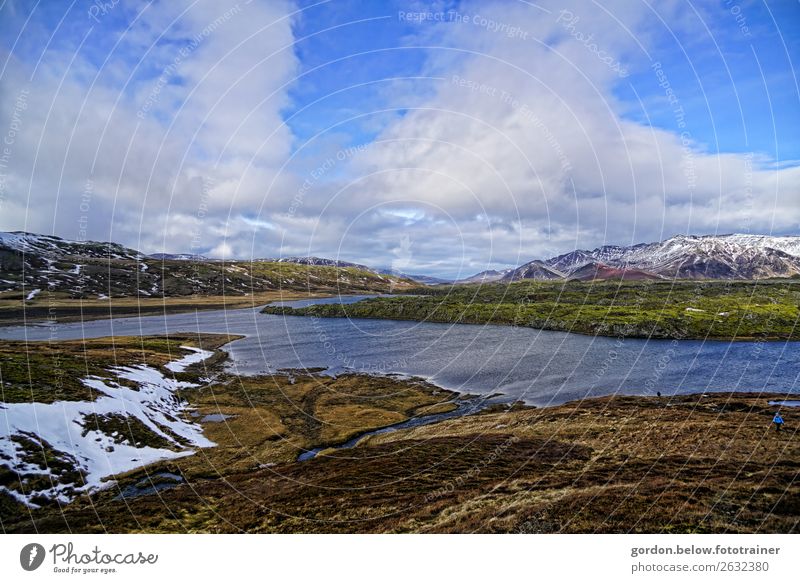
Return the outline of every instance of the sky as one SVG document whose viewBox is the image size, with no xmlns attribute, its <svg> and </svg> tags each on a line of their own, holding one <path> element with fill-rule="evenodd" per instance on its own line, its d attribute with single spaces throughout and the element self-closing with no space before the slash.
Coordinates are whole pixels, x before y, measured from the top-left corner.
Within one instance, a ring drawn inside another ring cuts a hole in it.
<svg viewBox="0 0 800 583">
<path fill-rule="evenodd" d="M 800 234 L 800 85 L 794 68 L 800 57 L 800 3 L 793 1 L 522 1 L 201 0 L 76 2 L 0 0 L 0 230 L 24 230 L 80 240 L 113 240 L 147 252 L 187 252 L 238 259 L 316 255 L 419 274 L 461 277 L 489 268 L 503 268 L 581 248 L 661 240 L 677 234 Z"/>
</svg>

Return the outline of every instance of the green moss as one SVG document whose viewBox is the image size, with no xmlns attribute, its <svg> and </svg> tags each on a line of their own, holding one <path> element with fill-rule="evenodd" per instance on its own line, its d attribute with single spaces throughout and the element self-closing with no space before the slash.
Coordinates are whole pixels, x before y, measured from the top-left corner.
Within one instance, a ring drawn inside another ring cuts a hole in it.
<svg viewBox="0 0 800 583">
<path fill-rule="evenodd" d="M 10 470 L 6 467 L 0 465 L 0 484 L 10 490 L 24 493 L 49 489 L 60 484 L 82 484 L 85 477 L 83 473 L 77 469 L 79 467 L 75 459 L 67 453 L 55 451 L 48 442 L 30 434 L 17 434 L 8 438 L 17 445 L 19 459 L 28 464 L 34 465 L 43 470 L 49 470 L 49 475 L 44 475 L 40 473 L 20 474 Z M 51 504 L 51 500 L 38 498 L 32 502 L 42 505 Z"/>
<path fill-rule="evenodd" d="M 268 306 L 263 312 L 276 314 L 329 317 L 373 318 L 456 323 L 512 325 L 596 335 L 668 338 L 767 338 L 800 339 L 799 317 L 800 286 L 795 280 L 762 282 L 724 282 L 716 281 L 581 283 L 526 282 L 417 289 L 415 296 L 370 299 L 350 305 L 330 304 L 316 305 L 298 309 Z"/>
<path fill-rule="evenodd" d="M 187 353 L 180 347 L 184 345 L 197 346 L 212 350 L 234 338 L 227 335 L 207 334 L 199 335 L 160 337 L 126 337 L 90 339 L 83 341 L 47 342 L 0 341 L 0 402 L 13 403 L 31 402 L 48 403 L 65 400 L 70 401 L 87 401 L 96 399 L 98 393 L 83 384 L 80 380 L 92 376 L 107 378 L 112 376 L 109 371 L 112 367 L 145 364 L 158 367 Z"/>
</svg>

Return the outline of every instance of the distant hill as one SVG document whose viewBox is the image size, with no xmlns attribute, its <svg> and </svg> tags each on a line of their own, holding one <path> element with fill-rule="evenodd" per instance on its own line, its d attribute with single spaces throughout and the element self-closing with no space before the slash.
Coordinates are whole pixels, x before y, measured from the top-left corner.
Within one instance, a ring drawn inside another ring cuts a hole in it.
<svg viewBox="0 0 800 583">
<path fill-rule="evenodd" d="M 19 231 L 17 232 L 0 232 L 0 249 L 9 252 L 24 253 L 44 258 L 69 257 L 128 259 L 136 260 L 145 257 L 137 251 L 112 242 L 83 241 L 72 241 L 49 235 L 42 235 Z"/>
<path fill-rule="evenodd" d="M 210 259 L 202 255 L 192 254 L 180 254 L 158 253 L 148 255 L 149 258 L 158 260 L 179 261 L 209 261 Z"/>
<path fill-rule="evenodd" d="M 414 274 L 407 274 L 397 270 L 391 269 L 377 269 L 377 273 L 389 275 L 410 279 L 418 283 L 425 285 L 435 285 L 450 284 L 454 281 L 447 279 L 424 275 Z"/>
<path fill-rule="evenodd" d="M 312 256 L 302 256 L 300 257 L 285 257 L 265 260 L 286 263 L 292 263 L 304 265 L 319 265 L 341 267 L 350 267 L 372 272 L 381 275 L 388 275 L 404 279 L 408 279 L 426 285 L 435 285 L 439 284 L 452 283 L 450 280 L 429 276 L 408 274 L 392 269 L 377 269 L 361 264 Z"/>
<path fill-rule="evenodd" d="M 313 256 L 299 256 L 295 257 L 286 257 L 266 259 L 262 261 L 282 263 L 291 263 L 301 265 L 327 266 L 334 267 L 350 267 L 360 269 L 367 271 L 375 271 L 366 266 L 360 264 L 339 260 L 330 259 Z"/>
<path fill-rule="evenodd" d="M 406 278 L 380 274 L 365 267 L 343 262 L 330 263 L 326 260 L 303 262 L 271 261 L 220 261 L 187 254 L 162 254 L 152 257 L 115 243 L 88 241 L 71 241 L 52 236 L 15 232 L 0 234 L 0 293 L 16 292 L 27 301 L 34 300 L 43 289 L 73 298 L 110 297 L 208 296 L 243 295 L 277 289 L 345 293 L 383 293 L 411 288 L 418 284 Z"/>
</svg>

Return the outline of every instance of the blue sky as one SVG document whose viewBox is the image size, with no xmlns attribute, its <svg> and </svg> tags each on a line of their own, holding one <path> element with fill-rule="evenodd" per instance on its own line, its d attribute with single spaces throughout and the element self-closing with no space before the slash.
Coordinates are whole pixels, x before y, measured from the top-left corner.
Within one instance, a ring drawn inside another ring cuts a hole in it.
<svg viewBox="0 0 800 583">
<path fill-rule="evenodd" d="M 662 63 L 670 72 L 670 82 L 679 96 L 693 135 L 713 152 L 760 152 L 779 162 L 800 161 L 800 107 L 798 103 L 798 83 L 792 61 L 800 60 L 800 3 L 789 1 L 772 3 L 769 7 L 760 3 L 728 3 L 724 1 L 698 4 L 707 18 L 708 31 L 669 29 L 661 25 L 648 52 L 651 59 Z M 409 10 L 408 1 L 375 2 L 348 0 L 333 3 L 301 2 L 300 6 L 310 6 L 294 27 L 299 39 L 296 49 L 305 74 L 291 92 L 297 104 L 290 114 L 319 99 L 323 100 L 290 124 L 300 139 L 311 137 L 334 120 L 341 120 L 370 108 L 392 107 L 392 101 L 382 94 L 383 78 L 422 75 L 430 50 L 414 38 L 417 25 L 398 21 L 398 11 Z M 663 92 L 647 64 L 647 54 L 639 54 L 631 76 L 619 82 L 614 91 L 629 119 L 650 123 L 671 131 L 677 129 L 673 108 L 663 106 Z M 362 143 L 374 137 L 375 130 L 352 124 L 352 143 Z M 448 2 L 442 10 L 458 10 L 460 2 Z M 362 82 L 369 86 L 329 95 Z"/>
<path fill-rule="evenodd" d="M 729 152 L 760 152 L 779 162 L 800 161 L 800 136 L 795 128 L 800 127 L 800 108 L 798 104 L 798 82 L 795 67 L 800 56 L 800 2 L 771 2 L 769 7 L 758 2 L 748 3 L 711 3 L 716 9 L 709 12 L 708 29 L 694 38 L 687 34 L 673 36 L 667 31 L 662 31 L 651 52 L 654 59 L 662 63 L 670 72 L 670 82 L 681 99 L 692 134 L 712 151 Z M 677 129 L 672 108 L 653 105 L 664 94 L 650 70 L 642 70 L 617 88 L 617 95 L 631 107 L 630 118 L 655 124 L 667 130 Z M 644 112 L 638 105 L 637 94 L 649 105 Z M 739 24 L 748 27 L 749 34 L 743 31 Z"/>
<path fill-rule="evenodd" d="M 510 265 L 579 247 L 656 240 L 678 233 L 752 232 L 799 234 L 800 93 L 794 66 L 800 56 L 800 4 L 796 2 L 606 2 L 602 11 L 592 2 L 451 1 L 193 2 L 102 4 L 8 1 L 0 2 L 1 128 L 15 128 L 11 158 L 4 175 L 0 229 L 52 232 L 67 237 L 111 238 L 150 251 L 190 251 L 237 257 L 319 254 L 422 273 L 454 275 Z M 89 228 L 81 228 L 81 201 L 91 197 Z M 414 19 L 400 16 L 421 13 L 440 16 Z"/>
</svg>

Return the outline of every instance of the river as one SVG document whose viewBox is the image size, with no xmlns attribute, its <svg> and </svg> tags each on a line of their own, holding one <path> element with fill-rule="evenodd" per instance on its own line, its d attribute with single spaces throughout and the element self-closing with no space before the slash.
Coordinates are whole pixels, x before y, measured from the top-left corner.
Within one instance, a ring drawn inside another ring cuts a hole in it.
<svg viewBox="0 0 800 583">
<path fill-rule="evenodd" d="M 539 406 L 553 405 L 580 398 L 620 393 L 633 395 L 676 394 L 711 391 L 764 391 L 794 394 L 800 392 L 800 342 L 724 342 L 720 341 L 619 339 L 505 326 L 425 323 L 403 321 L 328 319 L 260 314 L 260 308 L 228 310 L 36 326 L 0 328 L 0 339 L 59 340 L 116 335 L 153 335 L 181 332 L 208 332 L 246 335 L 226 346 L 231 355 L 230 372 L 247 376 L 291 368 L 325 368 L 330 375 L 350 371 L 419 376 L 450 390 L 481 394 L 503 393 L 505 398 Z M 353 302 L 366 296 L 284 302 L 294 308 L 314 303 L 337 301 Z"/>
</svg>

